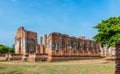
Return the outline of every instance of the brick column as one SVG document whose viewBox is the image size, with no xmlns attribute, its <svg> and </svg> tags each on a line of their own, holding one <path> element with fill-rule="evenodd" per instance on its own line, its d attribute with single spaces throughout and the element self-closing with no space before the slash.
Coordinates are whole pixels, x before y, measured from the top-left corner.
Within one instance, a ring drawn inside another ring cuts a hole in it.
<svg viewBox="0 0 120 74">
<path fill-rule="evenodd" d="M 46 49 L 47 43 L 47 35 L 45 33 L 44 38 L 44 45 Z"/>
<path fill-rule="evenodd" d="M 43 50 L 43 54 L 46 53 L 47 43 L 47 35 L 45 33 L 44 38 L 44 45 Z"/>
<path fill-rule="evenodd" d="M 40 37 L 40 45 L 43 45 L 42 42 L 43 37 Z"/>
<path fill-rule="evenodd" d="M 115 52 L 116 50 L 115 56 L 116 56 L 115 60 L 116 66 L 115 74 L 120 74 L 120 41 L 117 41 L 116 44 L 116 48 Z"/>
<path fill-rule="evenodd" d="M 40 37 L 40 53 L 43 54 L 43 48 L 42 39 L 44 38 Z"/>
</svg>

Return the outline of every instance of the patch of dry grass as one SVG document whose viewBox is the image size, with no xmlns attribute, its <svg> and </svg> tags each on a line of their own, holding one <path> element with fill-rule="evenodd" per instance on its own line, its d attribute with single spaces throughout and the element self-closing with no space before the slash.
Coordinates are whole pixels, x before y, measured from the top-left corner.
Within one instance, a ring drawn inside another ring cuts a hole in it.
<svg viewBox="0 0 120 74">
<path fill-rule="evenodd" d="M 114 62 L 106 62 L 106 61 L 102 59 L 103 60 L 99 59 L 95 59 L 97 60 L 85 60 L 71 61 L 55 62 L 36 62 L 38 63 L 32 62 L 28 62 L 16 61 L 12 61 L 0 62 L 0 74 L 114 74 L 115 66 Z"/>
</svg>

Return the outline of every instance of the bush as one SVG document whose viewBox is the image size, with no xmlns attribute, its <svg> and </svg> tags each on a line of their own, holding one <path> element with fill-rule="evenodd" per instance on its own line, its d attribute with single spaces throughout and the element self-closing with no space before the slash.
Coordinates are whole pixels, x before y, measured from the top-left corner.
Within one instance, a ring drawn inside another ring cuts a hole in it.
<svg viewBox="0 0 120 74">
<path fill-rule="evenodd" d="M 0 52 L 1 54 L 8 53 L 9 49 L 9 48 L 10 47 L 6 46 L 0 44 Z"/>
<path fill-rule="evenodd" d="M 10 47 L 0 44 L 0 54 L 10 53 L 14 53 L 15 51 L 14 44 L 11 49 Z"/>
</svg>

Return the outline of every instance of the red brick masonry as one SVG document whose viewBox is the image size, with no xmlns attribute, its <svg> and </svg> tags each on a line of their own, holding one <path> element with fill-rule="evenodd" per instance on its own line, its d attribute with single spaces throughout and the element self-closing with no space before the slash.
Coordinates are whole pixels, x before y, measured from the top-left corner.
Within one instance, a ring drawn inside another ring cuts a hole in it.
<svg viewBox="0 0 120 74">
<path fill-rule="evenodd" d="M 84 57 L 84 58 L 89 57 L 87 58 L 96 57 L 100 57 L 100 47 L 98 42 L 91 40 L 86 40 L 84 36 L 78 37 L 80 38 L 72 37 L 71 37 L 68 35 L 55 32 L 51 33 L 47 36 L 48 35 L 44 35 L 44 45 L 43 42 L 43 37 L 40 37 L 40 45 L 38 45 L 37 38 L 37 33 L 25 30 L 23 27 L 20 27 L 17 32 L 17 34 L 15 38 L 15 54 L 20 54 L 18 55 L 26 56 L 21 58 L 26 58 L 27 60 L 34 61 L 46 60 L 50 61 L 59 60 L 71 60 L 80 59 Z"/>
</svg>

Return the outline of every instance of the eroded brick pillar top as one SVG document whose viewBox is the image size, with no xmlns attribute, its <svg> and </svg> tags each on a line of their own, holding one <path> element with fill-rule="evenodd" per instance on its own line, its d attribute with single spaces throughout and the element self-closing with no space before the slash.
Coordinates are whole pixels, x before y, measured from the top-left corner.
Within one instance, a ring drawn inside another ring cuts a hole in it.
<svg viewBox="0 0 120 74">
<path fill-rule="evenodd" d="M 40 37 L 40 45 L 43 45 L 42 41 L 43 37 Z"/>
<path fill-rule="evenodd" d="M 85 36 L 80 36 L 79 38 L 83 40 L 85 40 Z"/>
<path fill-rule="evenodd" d="M 47 43 L 47 35 L 45 33 L 44 38 L 44 45 L 46 49 Z"/>
</svg>

